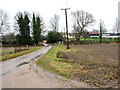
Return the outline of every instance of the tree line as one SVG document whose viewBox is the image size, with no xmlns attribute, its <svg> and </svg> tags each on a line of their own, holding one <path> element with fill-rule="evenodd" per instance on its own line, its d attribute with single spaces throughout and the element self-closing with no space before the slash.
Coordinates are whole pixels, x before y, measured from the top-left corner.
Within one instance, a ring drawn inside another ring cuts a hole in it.
<svg viewBox="0 0 120 90">
<path fill-rule="evenodd" d="M 19 33 L 18 33 L 16 37 L 17 43 L 24 45 L 35 44 L 37 45 L 39 41 L 40 43 L 41 40 L 41 32 L 42 32 L 44 28 L 43 27 L 43 21 L 41 16 L 40 15 L 36 16 L 34 12 L 33 15 L 31 22 L 30 19 L 30 15 L 26 12 L 23 13 L 19 12 L 16 16 L 16 18 L 15 16 L 16 22 L 17 24 L 19 29 L 18 30 Z M 31 31 L 29 30 L 32 29 L 32 34 L 30 33 Z M 30 29 L 30 24 L 31 24 L 31 28 Z M 33 35 L 33 39 L 32 37 Z"/>
<path fill-rule="evenodd" d="M 14 29 L 18 34 L 16 36 L 16 43 L 18 43 L 24 45 L 35 44 L 37 45 L 41 40 L 42 42 L 43 38 L 48 40 L 47 41 L 50 43 L 55 43 L 59 41 L 62 41 L 63 39 L 62 35 L 58 32 L 59 28 L 59 15 L 56 14 L 51 18 L 50 23 L 50 32 L 49 30 L 46 38 L 40 34 L 45 31 L 45 25 L 42 17 L 41 16 L 34 13 L 31 15 L 27 12 L 21 13 L 23 12 L 20 12 L 16 14 L 15 18 L 15 22 Z M 87 28 L 90 26 L 94 24 L 95 20 L 93 16 L 89 13 L 82 10 L 78 10 L 78 11 L 71 12 L 71 15 L 73 19 L 73 32 L 77 41 L 80 41 L 80 38 L 81 36 L 88 37 L 86 36 Z M 8 17 L 7 13 L 2 10 L 0 10 L 0 33 L 4 36 L 5 36 L 4 33 L 5 32 L 8 30 L 9 30 L 9 26 Z M 105 25 L 103 20 L 100 20 L 99 26 L 100 38 L 102 42 L 102 33 L 106 32 Z M 118 34 L 118 20 L 116 19 L 115 25 L 113 27 L 112 32 L 117 32 Z"/>
</svg>

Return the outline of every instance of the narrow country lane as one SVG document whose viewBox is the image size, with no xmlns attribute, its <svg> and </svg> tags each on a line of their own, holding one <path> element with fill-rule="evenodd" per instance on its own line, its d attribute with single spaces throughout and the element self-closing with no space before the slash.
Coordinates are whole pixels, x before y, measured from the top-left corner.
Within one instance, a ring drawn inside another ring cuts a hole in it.
<svg viewBox="0 0 120 90">
<path fill-rule="evenodd" d="M 19 67 L 20 65 L 29 64 L 30 63 L 39 57 L 43 55 L 49 51 L 49 48 L 50 50 L 52 46 L 48 46 L 50 47 L 44 47 L 41 49 L 30 53 L 19 57 L 8 60 L 4 62 L 2 62 L 2 74 L 0 74 L 0 76 L 4 75 L 3 76 L 13 71 Z"/>
<path fill-rule="evenodd" d="M 81 82 L 73 80 L 69 80 L 65 78 L 55 74 L 49 71 L 44 70 L 42 67 L 37 67 L 34 62 L 38 58 L 48 52 L 52 47 L 53 46 L 47 46 L 49 47 L 44 47 L 41 49 L 25 55 L 9 60 L 8 60 L 4 62 L 2 62 L 2 73 L 0 73 L 0 78 L 2 78 L 2 88 L 87 88 L 92 87 L 87 84 L 82 82 Z"/>
</svg>

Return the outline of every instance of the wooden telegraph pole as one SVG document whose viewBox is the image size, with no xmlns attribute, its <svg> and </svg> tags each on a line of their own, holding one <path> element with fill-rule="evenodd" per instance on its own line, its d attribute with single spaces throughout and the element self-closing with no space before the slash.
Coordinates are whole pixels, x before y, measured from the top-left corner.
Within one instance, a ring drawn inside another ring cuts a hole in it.
<svg viewBox="0 0 120 90">
<path fill-rule="evenodd" d="M 70 49 L 69 44 L 68 33 L 68 29 L 67 16 L 67 10 L 71 9 L 69 8 L 65 8 L 60 10 L 65 10 L 66 23 L 66 27 L 67 39 L 67 49 Z"/>
</svg>

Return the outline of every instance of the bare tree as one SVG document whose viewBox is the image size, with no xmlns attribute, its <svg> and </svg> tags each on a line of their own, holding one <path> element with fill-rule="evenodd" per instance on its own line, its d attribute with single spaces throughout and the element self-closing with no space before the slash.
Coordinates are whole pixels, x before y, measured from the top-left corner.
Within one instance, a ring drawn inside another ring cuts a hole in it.
<svg viewBox="0 0 120 90">
<path fill-rule="evenodd" d="M 19 33 L 19 26 L 17 21 L 18 19 L 18 15 L 19 17 L 21 13 L 20 12 L 15 15 L 17 16 L 14 16 L 14 23 L 13 27 L 14 29 L 14 33 L 17 34 Z"/>
<path fill-rule="evenodd" d="M 51 18 L 50 22 L 50 26 L 52 30 L 58 32 L 59 26 L 58 28 L 59 24 L 58 21 L 59 23 L 59 15 L 55 14 L 53 18 Z"/>
<path fill-rule="evenodd" d="M 106 29 L 105 26 L 103 19 L 102 21 L 101 19 L 99 24 L 100 36 L 100 43 L 102 43 L 102 34 L 108 31 Z"/>
<path fill-rule="evenodd" d="M 77 35 L 76 34 L 77 38 L 78 42 L 80 39 L 81 34 L 84 32 L 85 28 L 87 28 L 90 24 L 91 26 L 94 21 L 95 21 L 93 17 L 90 13 L 83 11 L 75 11 L 77 12 L 73 12 L 71 13 L 73 17 L 73 22 L 74 22 L 73 26 L 74 30 Z"/>
<path fill-rule="evenodd" d="M 7 12 L 6 12 L 2 10 L 0 10 L 0 33 L 2 34 L 8 31 L 9 27 L 8 18 L 8 16 Z"/>
<path fill-rule="evenodd" d="M 113 34 L 114 33 L 118 33 L 118 29 L 119 31 L 118 26 L 118 19 L 117 17 L 114 25 L 112 29 Z"/>
</svg>

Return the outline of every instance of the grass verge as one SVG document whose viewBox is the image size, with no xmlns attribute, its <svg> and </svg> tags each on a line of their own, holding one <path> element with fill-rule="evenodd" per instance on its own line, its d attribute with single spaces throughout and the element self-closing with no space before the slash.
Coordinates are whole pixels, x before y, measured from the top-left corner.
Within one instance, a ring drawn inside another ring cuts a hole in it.
<svg viewBox="0 0 120 90">
<path fill-rule="evenodd" d="M 53 72 L 60 74 L 58 75 L 64 76 L 69 78 L 70 71 L 69 73 L 68 69 L 69 70 L 74 67 L 70 64 L 65 62 L 61 62 L 64 60 L 61 58 L 57 58 L 57 55 L 58 51 L 65 51 L 66 49 L 62 46 L 64 45 L 55 45 L 54 48 L 52 48 L 50 52 L 49 52 L 45 55 L 40 58 L 40 59 L 36 61 L 36 64 L 41 66 L 45 69 L 52 71 L 55 71 Z"/>
<path fill-rule="evenodd" d="M 41 47 L 33 47 L 35 48 L 30 48 L 27 50 L 25 50 L 23 51 L 10 54 L 4 54 L 2 57 L 2 61 L 6 61 L 5 60 L 13 58 L 24 55 L 25 54 L 35 51 L 39 49 L 41 49 Z M 5 53 L 7 53 L 6 50 Z"/>
</svg>

